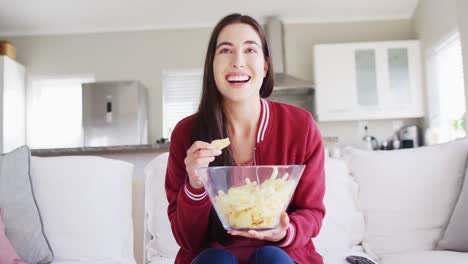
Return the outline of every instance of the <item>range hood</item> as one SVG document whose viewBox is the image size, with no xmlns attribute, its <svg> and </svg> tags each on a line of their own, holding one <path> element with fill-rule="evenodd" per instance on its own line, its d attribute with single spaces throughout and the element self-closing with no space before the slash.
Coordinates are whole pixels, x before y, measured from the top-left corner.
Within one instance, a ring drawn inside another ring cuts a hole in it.
<svg viewBox="0 0 468 264">
<path fill-rule="evenodd" d="M 274 90 L 297 89 L 313 89 L 314 87 L 312 82 L 300 79 L 296 77 L 286 74 L 285 63 L 285 57 L 283 24 L 278 18 L 274 17 L 269 17 L 266 24 L 265 29 L 266 36 L 270 50 L 270 54 L 273 64 L 275 75 L 275 83 Z"/>
</svg>

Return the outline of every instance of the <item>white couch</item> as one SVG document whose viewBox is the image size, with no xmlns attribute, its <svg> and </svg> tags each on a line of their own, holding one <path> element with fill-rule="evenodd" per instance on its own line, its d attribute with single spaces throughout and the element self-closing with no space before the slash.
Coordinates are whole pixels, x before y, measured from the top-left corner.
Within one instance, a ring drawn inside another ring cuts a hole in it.
<svg viewBox="0 0 468 264">
<path fill-rule="evenodd" d="M 54 255 L 53 263 L 62 264 L 88 263 L 105 264 L 118 263 L 135 264 L 133 250 L 132 201 L 132 181 L 133 165 L 123 161 L 87 156 L 63 156 L 46 158 L 32 157 L 30 172 L 32 185 L 35 197 L 42 220 L 44 232 Z"/>
<path fill-rule="evenodd" d="M 464 264 L 468 263 L 468 253 L 436 250 L 437 244 L 444 232 L 456 202 L 460 191 L 465 171 L 465 162 L 467 158 L 468 139 L 452 143 L 415 149 L 373 152 L 349 149 L 344 160 L 326 159 L 326 190 L 325 201 L 327 212 L 319 237 L 313 239 L 319 253 L 323 256 L 325 264 L 347 263 L 344 258 L 348 255 L 362 255 L 382 264 L 437 263 Z M 164 190 L 164 181 L 168 152 L 152 160 L 145 168 L 146 181 L 145 210 L 145 263 L 173 263 L 178 247 L 172 235 L 166 210 L 168 205 Z"/>
</svg>

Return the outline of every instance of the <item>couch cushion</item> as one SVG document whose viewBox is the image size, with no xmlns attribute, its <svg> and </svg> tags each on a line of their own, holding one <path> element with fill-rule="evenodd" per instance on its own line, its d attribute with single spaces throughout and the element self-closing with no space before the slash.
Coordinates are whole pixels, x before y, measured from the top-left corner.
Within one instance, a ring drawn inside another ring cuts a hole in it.
<svg viewBox="0 0 468 264">
<path fill-rule="evenodd" d="M 11 243 L 22 260 L 28 263 L 47 263 L 53 260 L 53 256 L 46 239 L 44 235 L 40 215 L 36 203 L 31 184 L 30 171 L 30 152 L 28 146 L 23 146 L 7 154 L 0 156 L 0 206 L 3 210 L 3 219 L 6 227 L 5 232 Z"/>
<path fill-rule="evenodd" d="M 468 253 L 464 253 L 448 251 L 419 251 L 417 252 L 413 252 L 386 256 L 380 259 L 379 264 L 439 264 L 443 263 L 452 264 L 464 264 L 468 263 Z"/>
<path fill-rule="evenodd" d="M 347 158 L 350 172 L 354 175 L 360 187 L 359 198 L 359 206 L 363 210 L 366 222 L 366 230 L 363 245 L 371 250 L 379 256 L 404 252 L 428 250 L 434 249 L 446 226 L 455 204 L 459 193 L 464 173 L 468 147 L 468 140 L 461 140 L 455 142 L 419 148 L 390 151 L 365 151 L 354 149 L 348 151 Z"/>
<path fill-rule="evenodd" d="M 36 195 L 39 208 L 43 215 L 44 231 L 49 240 L 57 262 L 78 261 L 89 263 L 107 262 L 135 263 L 133 255 L 133 237 L 131 196 L 133 165 L 125 162 L 97 157 L 83 156 L 67 156 L 69 157 L 32 158 L 31 171 L 32 182 Z"/>
<path fill-rule="evenodd" d="M 0 207 L 0 259 L 0 263 L 5 264 L 24 264 L 24 262 L 22 262 L 20 258 L 17 254 L 15 250 L 6 236 L 5 231 L 5 226 L 3 222 L 2 215 L 2 210 Z"/>
<path fill-rule="evenodd" d="M 357 201 L 358 187 L 354 179 L 350 176 L 345 161 L 331 158 L 327 158 L 325 164 L 325 171 L 326 187 L 324 201 L 327 211 L 319 235 L 313 239 L 316 248 L 319 253 L 327 251 L 345 250 L 346 251 L 361 243 L 364 235 L 364 218 L 362 213 L 357 206 Z"/>
<path fill-rule="evenodd" d="M 458 251 L 468 252 L 468 226 L 467 228 L 468 220 L 468 161 L 465 172 L 464 182 L 454 210 L 449 223 L 442 239 L 438 245 L 438 249 L 445 249 L 449 250 Z"/>
<path fill-rule="evenodd" d="M 149 236 L 145 245 L 145 254 L 148 261 L 155 261 L 155 259 L 174 258 L 179 250 L 179 246 L 176 242 L 172 232 L 167 212 L 168 203 L 164 186 L 165 182 L 166 169 L 169 153 L 163 153 L 154 158 L 144 169 L 146 179 L 145 184 L 145 206 L 147 229 Z"/>
</svg>

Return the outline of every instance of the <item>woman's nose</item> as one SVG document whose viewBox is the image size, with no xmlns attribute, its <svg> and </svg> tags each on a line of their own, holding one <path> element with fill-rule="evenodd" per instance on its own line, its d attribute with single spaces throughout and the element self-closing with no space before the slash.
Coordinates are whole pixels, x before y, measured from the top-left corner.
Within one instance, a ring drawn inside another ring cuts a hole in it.
<svg viewBox="0 0 468 264">
<path fill-rule="evenodd" d="M 234 68 L 241 68 L 245 67 L 245 61 L 244 54 L 241 52 L 235 52 L 233 58 L 232 64 Z"/>
</svg>

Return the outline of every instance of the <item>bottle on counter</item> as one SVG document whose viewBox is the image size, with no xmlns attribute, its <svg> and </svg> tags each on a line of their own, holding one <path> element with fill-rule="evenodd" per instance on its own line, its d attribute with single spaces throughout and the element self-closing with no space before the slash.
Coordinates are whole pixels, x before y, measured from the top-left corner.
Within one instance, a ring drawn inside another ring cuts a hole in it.
<svg viewBox="0 0 468 264">
<path fill-rule="evenodd" d="M 401 146 L 400 141 L 397 136 L 394 136 L 392 142 L 392 149 L 399 149 Z"/>
</svg>

